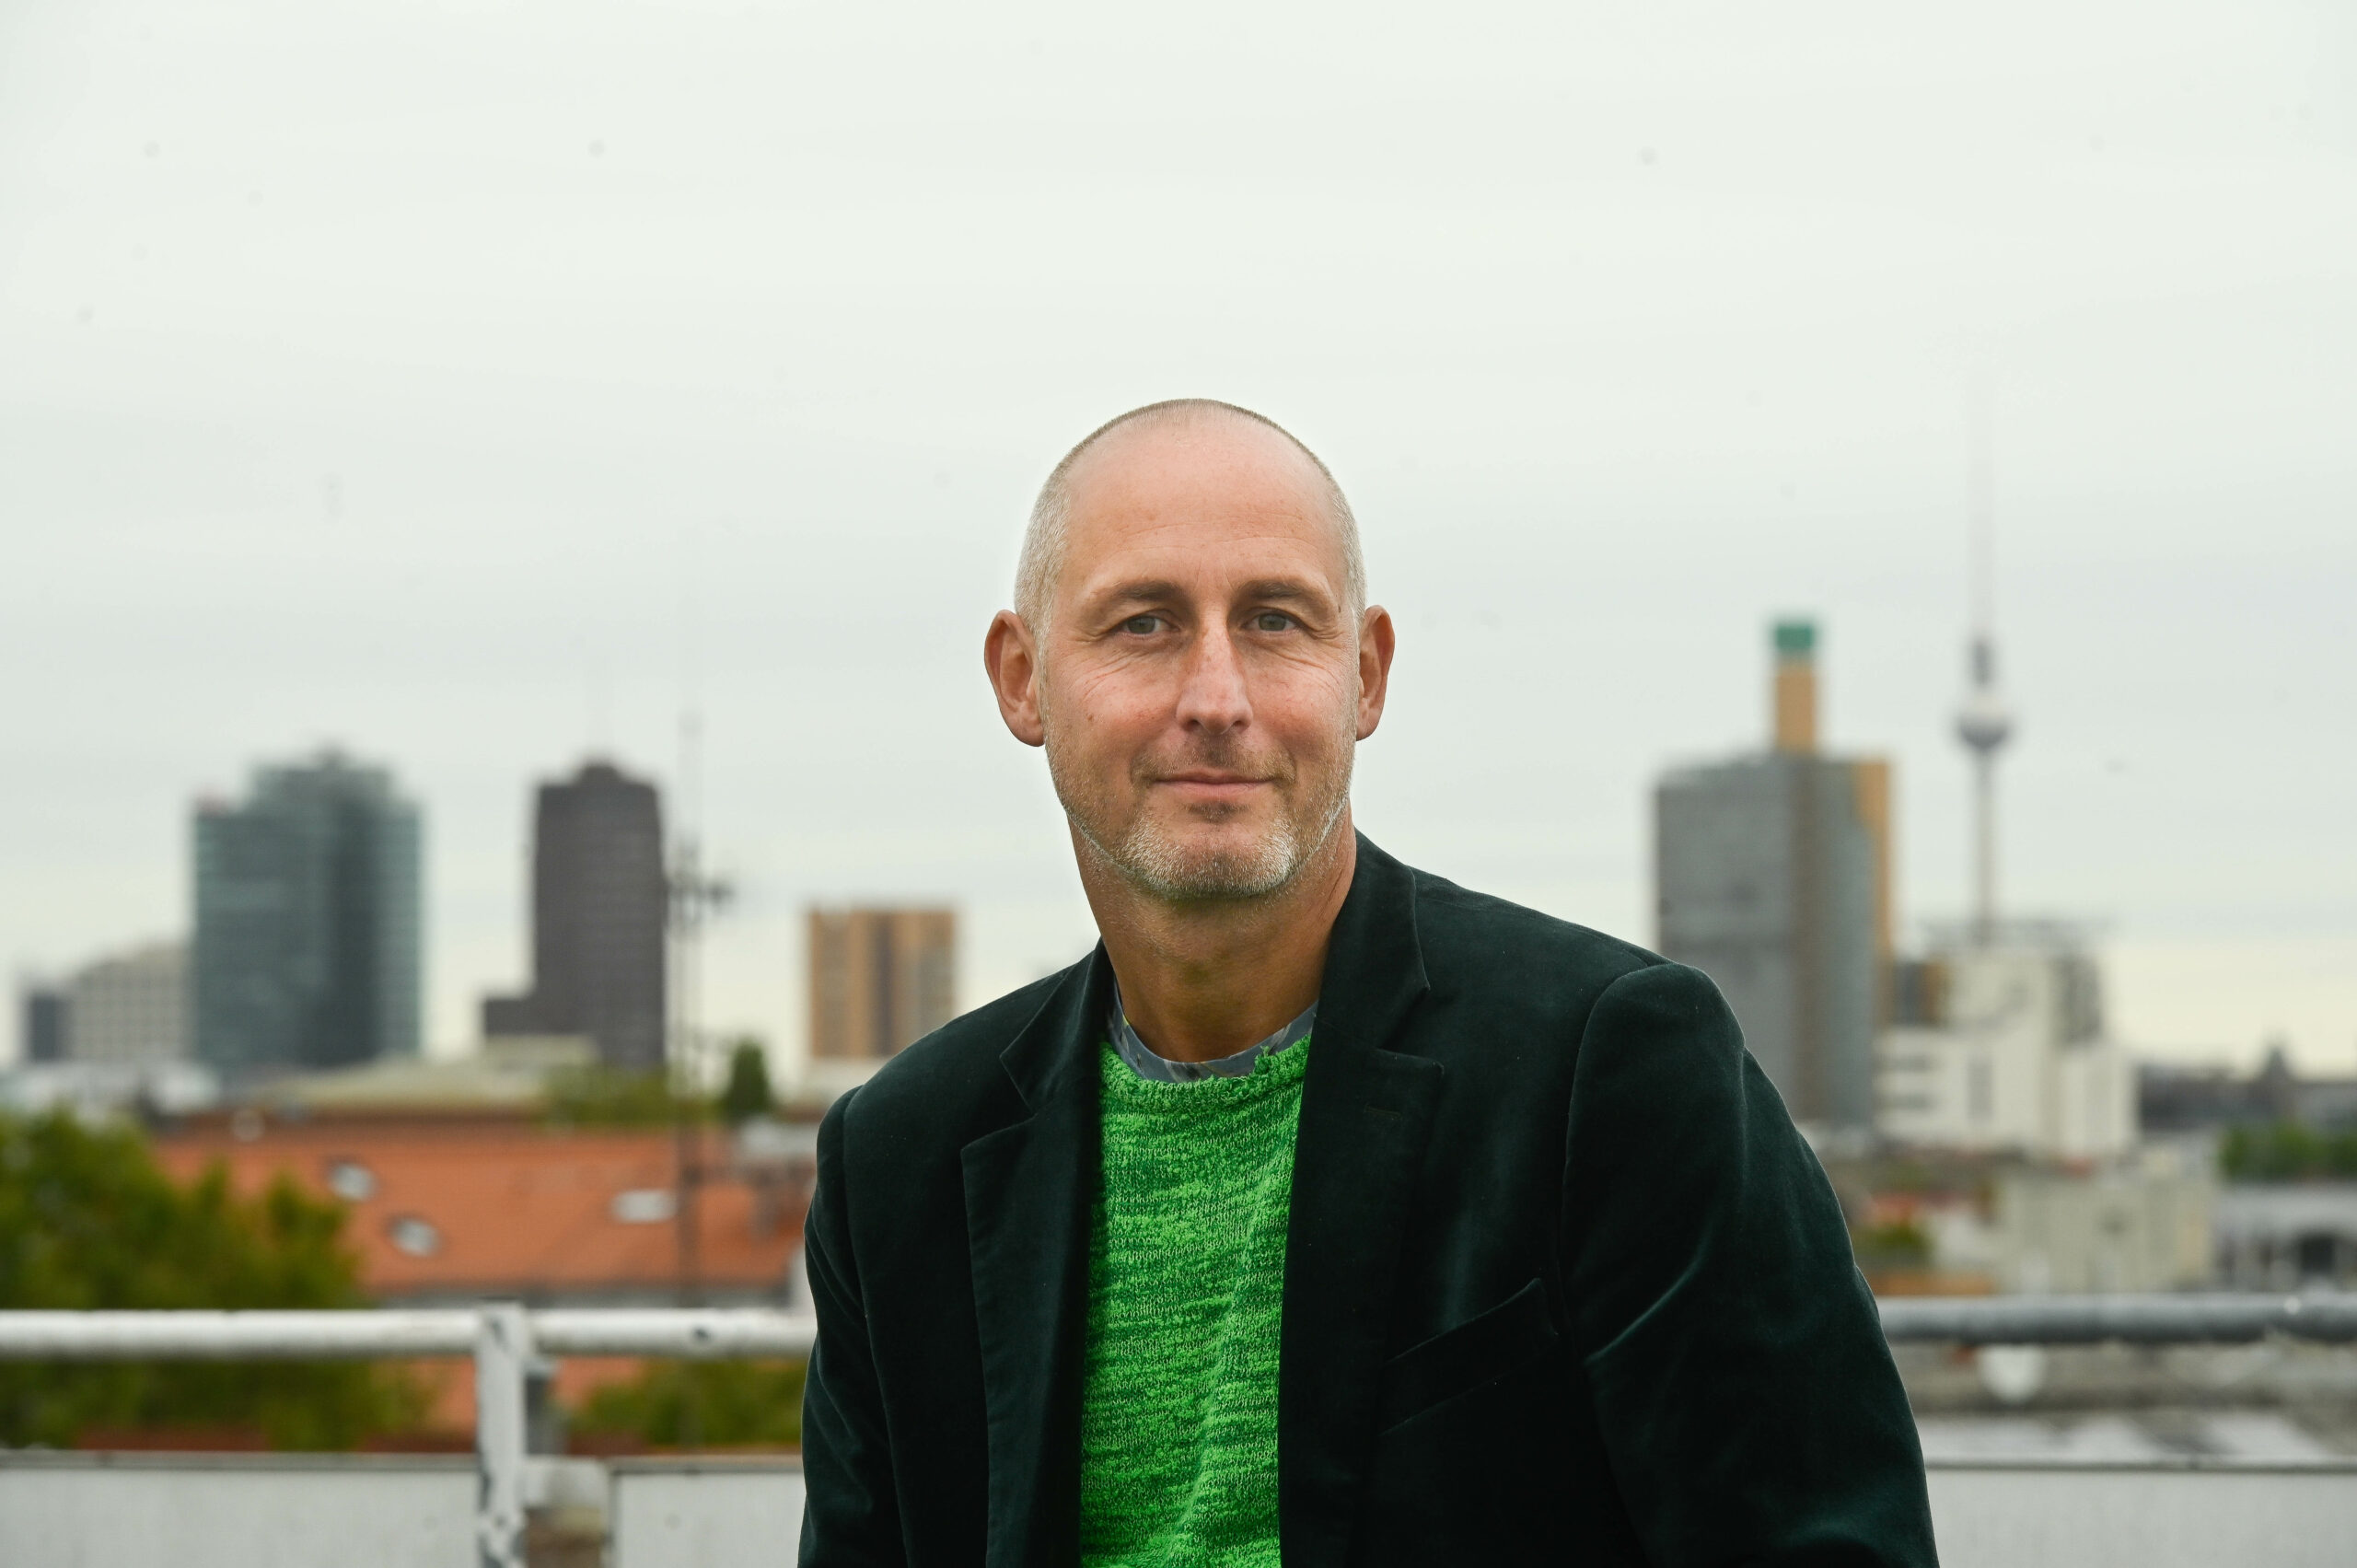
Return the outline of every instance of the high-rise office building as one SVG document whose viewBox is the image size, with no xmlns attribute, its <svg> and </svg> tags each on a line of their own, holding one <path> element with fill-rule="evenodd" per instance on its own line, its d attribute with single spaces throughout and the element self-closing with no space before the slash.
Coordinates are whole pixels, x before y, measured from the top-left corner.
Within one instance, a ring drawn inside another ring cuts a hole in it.
<svg viewBox="0 0 2357 1568">
<path fill-rule="evenodd" d="M 77 971 L 67 983 L 64 1008 L 64 1058 L 73 1061 L 146 1063 L 179 1061 L 189 1055 L 188 953 L 185 943 L 163 941 L 99 960 Z"/>
<path fill-rule="evenodd" d="M 532 857 L 532 988 L 521 996 L 486 998 L 482 1015 L 484 1035 L 576 1035 L 593 1040 L 605 1064 L 630 1071 L 654 1071 L 665 1065 L 667 885 L 660 800 L 656 788 L 603 761 L 589 761 L 569 780 L 542 784 L 537 792 Z"/>
<path fill-rule="evenodd" d="M 809 912 L 810 1052 L 817 1061 L 878 1060 L 889 1056 L 950 1021 L 955 1015 L 956 913 L 948 909 L 813 909 Z"/>
<path fill-rule="evenodd" d="M 1772 749 L 1762 754 L 1670 772 L 1655 794 L 1658 943 L 1665 957 L 1702 969 L 1719 985 L 1741 1025 L 1747 1043 L 1799 1121 L 1830 1129 L 1865 1129 L 1874 1117 L 1874 1044 L 1881 1006 L 1882 975 L 1891 950 L 1890 772 L 1886 760 L 1829 758 L 1817 750 L 1817 698 L 1814 623 L 1785 621 L 1773 629 Z"/>
<path fill-rule="evenodd" d="M 331 749 L 308 763 L 259 769 L 243 803 L 201 803 L 193 818 L 195 912 L 192 985 L 194 1049 L 200 1061 L 231 1074 L 285 1067 L 333 1067 L 420 1050 L 422 984 L 422 826 L 418 808 L 400 795 L 386 770 L 354 763 Z"/>
</svg>

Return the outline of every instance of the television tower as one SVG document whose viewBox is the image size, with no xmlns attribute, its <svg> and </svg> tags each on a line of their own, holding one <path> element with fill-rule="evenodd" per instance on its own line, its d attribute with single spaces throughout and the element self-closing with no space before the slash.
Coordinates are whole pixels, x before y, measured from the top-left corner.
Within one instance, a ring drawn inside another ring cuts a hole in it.
<svg viewBox="0 0 2357 1568">
<path fill-rule="evenodd" d="M 1973 630 L 1968 648 L 1969 689 L 1955 720 L 1957 736 L 1972 755 L 1975 778 L 1974 826 L 1975 940 L 1984 947 L 1995 943 L 1997 921 L 1997 869 L 1995 768 L 1997 754 L 2012 736 L 2014 719 L 1998 691 L 1993 612 L 1993 485 L 1988 391 L 1985 383 L 1975 387 L 1971 409 L 1969 482 L 1969 547 Z"/>
</svg>

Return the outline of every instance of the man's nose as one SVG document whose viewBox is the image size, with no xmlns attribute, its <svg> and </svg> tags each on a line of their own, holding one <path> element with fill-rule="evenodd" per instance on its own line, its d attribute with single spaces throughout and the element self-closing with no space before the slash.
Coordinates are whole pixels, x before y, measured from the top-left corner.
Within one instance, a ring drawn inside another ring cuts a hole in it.
<svg viewBox="0 0 2357 1568">
<path fill-rule="evenodd" d="M 1229 629 L 1216 621 L 1199 637 L 1190 652 L 1177 716 L 1182 726 L 1213 734 L 1225 733 L 1249 723 L 1250 708 L 1243 668 Z"/>
</svg>

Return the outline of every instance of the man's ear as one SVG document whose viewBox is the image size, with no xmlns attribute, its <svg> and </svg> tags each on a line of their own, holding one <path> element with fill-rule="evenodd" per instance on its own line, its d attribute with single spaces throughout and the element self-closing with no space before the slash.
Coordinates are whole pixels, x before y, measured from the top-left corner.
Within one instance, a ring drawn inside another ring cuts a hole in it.
<svg viewBox="0 0 2357 1568">
<path fill-rule="evenodd" d="M 1035 747 L 1043 746 L 1045 738 L 1038 686 L 1041 666 L 1029 627 L 1012 610 L 1001 610 L 994 616 L 987 633 L 983 652 L 985 668 L 1003 719 L 1011 734 L 1025 744 Z"/>
<path fill-rule="evenodd" d="M 1363 616 L 1359 646 L 1359 693 L 1357 739 L 1364 740 L 1374 735 L 1382 716 L 1387 692 L 1387 679 L 1396 645 L 1396 630 L 1390 614 L 1380 606 L 1369 606 Z"/>
</svg>

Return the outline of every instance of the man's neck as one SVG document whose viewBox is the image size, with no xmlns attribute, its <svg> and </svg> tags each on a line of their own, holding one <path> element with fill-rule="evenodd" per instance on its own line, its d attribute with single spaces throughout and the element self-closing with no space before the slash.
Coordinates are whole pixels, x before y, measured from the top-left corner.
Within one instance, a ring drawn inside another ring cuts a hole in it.
<svg viewBox="0 0 2357 1568">
<path fill-rule="evenodd" d="M 1125 1013 L 1142 1039 L 1158 1054 L 1174 1061 L 1207 1062 L 1247 1049 L 1302 1013 L 1318 1000 L 1332 924 L 1352 884 L 1355 865 L 1355 836 L 1347 808 L 1317 853 L 1285 888 L 1263 899 L 1172 902 L 1149 896 L 1122 877 L 1078 833 L 1074 835 L 1082 879 L 1119 982 Z"/>
</svg>

